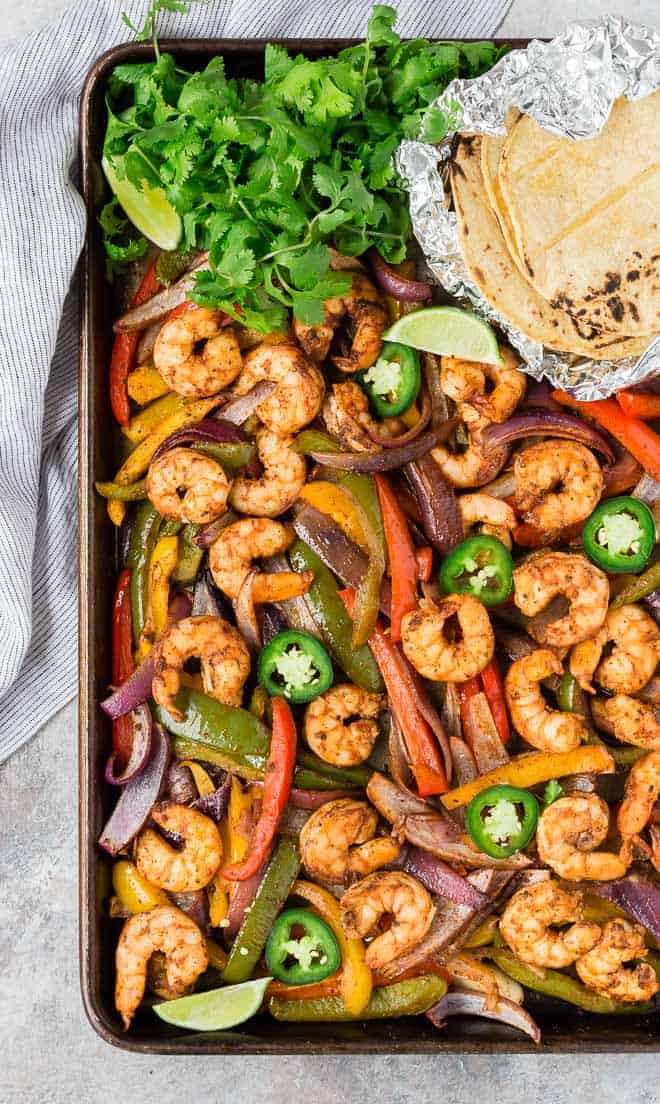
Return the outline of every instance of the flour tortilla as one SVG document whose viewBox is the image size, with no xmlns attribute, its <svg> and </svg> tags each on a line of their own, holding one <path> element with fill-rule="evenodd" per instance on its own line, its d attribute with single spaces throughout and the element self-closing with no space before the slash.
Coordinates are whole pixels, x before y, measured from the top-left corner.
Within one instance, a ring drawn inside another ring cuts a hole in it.
<svg viewBox="0 0 660 1104">
<path fill-rule="evenodd" d="M 498 179 L 500 192 L 515 239 L 515 248 L 530 282 L 551 305 L 571 312 L 584 337 L 606 332 L 617 335 L 642 336 L 660 331 L 660 91 L 634 102 L 618 99 L 603 130 L 593 139 L 576 141 L 551 135 L 525 114 L 515 122 L 500 152 Z"/>
<path fill-rule="evenodd" d="M 573 320 L 565 311 L 553 308 L 522 275 L 511 258 L 496 216 L 488 201 L 481 169 L 481 137 L 461 137 L 451 167 L 451 186 L 458 223 L 460 248 L 471 277 L 491 304 L 514 325 L 534 339 L 558 351 L 569 352 L 595 359 L 619 359 L 625 356 L 639 356 L 649 344 L 649 339 L 631 339 L 615 340 L 608 334 L 587 341 L 580 337 Z"/>
</svg>

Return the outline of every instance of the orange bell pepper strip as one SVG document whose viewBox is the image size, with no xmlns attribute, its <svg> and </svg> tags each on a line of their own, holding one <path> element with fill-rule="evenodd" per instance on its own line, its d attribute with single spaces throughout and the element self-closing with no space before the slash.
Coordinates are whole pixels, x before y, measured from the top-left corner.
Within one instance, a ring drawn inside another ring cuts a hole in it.
<svg viewBox="0 0 660 1104">
<path fill-rule="evenodd" d="M 431 548 L 427 547 L 417 547 L 415 550 L 415 557 L 417 565 L 417 576 L 420 581 L 427 582 L 430 580 L 433 566 L 433 553 Z"/>
<path fill-rule="evenodd" d="M 458 684 L 457 687 L 460 704 L 461 719 L 464 733 L 468 727 L 466 723 L 468 710 L 468 704 L 471 698 L 482 692 L 482 686 L 479 677 L 477 676 Z"/>
<path fill-rule="evenodd" d="M 638 392 L 622 390 L 616 396 L 618 403 L 625 414 L 644 420 L 660 419 L 660 394 Z"/>
<path fill-rule="evenodd" d="M 301 880 L 295 883 L 291 892 L 306 901 L 330 927 L 336 937 L 342 957 L 342 965 L 339 977 L 339 987 L 347 1011 L 353 1015 L 359 1015 L 368 1005 L 373 985 L 372 973 L 365 960 L 365 949 L 361 938 L 348 938 L 343 926 L 339 904 L 329 891 L 314 883 Z"/>
<path fill-rule="evenodd" d="M 652 478 L 660 481 L 660 436 L 640 419 L 627 414 L 615 399 L 605 399 L 588 402 L 583 402 L 562 391 L 553 391 L 552 397 L 561 404 L 577 410 L 595 421 L 621 443 L 639 462 Z"/>
<path fill-rule="evenodd" d="M 522 523 L 513 528 L 512 535 L 513 540 L 519 547 L 530 548 L 539 548 L 546 547 L 548 543 L 548 532 L 528 523 Z M 568 544 L 580 536 L 584 522 L 580 522 L 561 530 L 560 539 L 562 543 Z"/>
<path fill-rule="evenodd" d="M 368 642 L 386 685 L 392 709 L 401 727 L 405 744 L 420 795 L 424 797 L 447 792 L 448 782 L 442 759 L 433 733 L 428 723 L 418 710 L 410 680 L 406 676 L 407 661 L 386 632 L 378 619 Z M 338 592 L 351 616 L 355 602 L 355 590 L 348 589 Z"/>
<path fill-rule="evenodd" d="M 118 578 L 112 606 L 111 659 L 112 684 L 117 687 L 128 679 L 135 669 L 132 646 L 132 629 L 130 595 L 130 585 L 131 573 L 130 569 L 123 569 Z M 128 761 L 132 745 L 132 725 L 130 713 L 112 722 L 112 746 L 121 766 L 125 766 Z"/>
<path fill-rule="evenodd" d="M 449 811 L 467 804 L 478 794 L 494 785 L 507 784 L 524 789 L 552 779 L 575 774 L 608 772 L 612 773 L 615 768 L 614 761 L 604 745 L 583 745 L 569 752 L 537 752 L 518 756 L 471 781 L 443 795 L 440 801 Z"/>
<path fill-rule="evenodd" d="M 401 640 L 401 623 L 404 616 L 416 608 L 417 602 L 417 563 L 414 547 L 405 515 L 400 507 L 393 489 L 383 475 L 375 474 L 374 479 L 379 499 L 388 553 L 391 581 L 391 607 L 390 628 L 392 641 L 397 642 Z"/>
<path fill-rule="evenodd" d="M 368 552 L 362 525 L 356 511 L 354 503 L 342 486 L 325 480 L 316 480 L 305 485 L 300 493 L 299 498 L 308 503 L 323 513 L 331 517 L 347 536 L 364 552 Z"/>
<path fill-rule="evenodd" d="M 111 357 L 109 375 L 110 404 L 116 421 L 122 426 L 127 425 L 130 419 L 130 408 L 128 390 L 128 377 L 133 367 L 137 349 L 141 335 L 139 330 L 117 334 L 114 339 Z M 147 269 L 143 279 L 130 305 L 132 309 L 152 298 L 162 287 L 155 273 L 153 261 Z"/>
<path fill-rule="evenodd" d="M 255 828 L 248 854 L 243 862 L 225 867 L 222 872 L 224 878 L 233 881 L 244 881 L 256 874 L 266 859 L 276 834 L 278 824 L 292 788 L 295 764 L 297 736 L 295 722 L 290 707 L 284 698 L 276 697 L 272 699 L 272 735 L 264 782 L 261 812 Z"/>
<path fill-rule="evenodd" d="M 502 677 L 497 660 L 493 658 L 480 675 L 481 681 L 502 743 L 506 745 L 510 739 L 511 734 Z"/>
</svg>

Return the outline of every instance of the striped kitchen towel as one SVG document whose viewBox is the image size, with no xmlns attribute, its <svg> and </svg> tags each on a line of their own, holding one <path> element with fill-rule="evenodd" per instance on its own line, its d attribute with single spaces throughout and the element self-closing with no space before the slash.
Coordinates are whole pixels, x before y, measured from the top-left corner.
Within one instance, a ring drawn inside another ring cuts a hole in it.
<svg viewBox="0 0 660 1104">
<path fill-rule="evenodd" d="M 98 55 L 132 35 L 120 17 L 125 9 L 134 23 L 143 21 L 148 0 L 86 0 L 25 40 L 0 51 L 0 349 L 0 762 L 18 748 L 75 694 L 77 674 L 77 582 L 76 517 L 78 294 L 74 276 L 85 233 L 85 211 L 76 184 L 78 101 L 85 75 Z M 205 5 L 194 5 L 187 16 L 165 13 L 159 21 L 160 37 L 360 36 L 365 30 L 371 0 L 213 0 Z M 398 0 L 399 29 L 404 36 L 491 37 L 509 8 L 511 0 Z"/>
</svg>

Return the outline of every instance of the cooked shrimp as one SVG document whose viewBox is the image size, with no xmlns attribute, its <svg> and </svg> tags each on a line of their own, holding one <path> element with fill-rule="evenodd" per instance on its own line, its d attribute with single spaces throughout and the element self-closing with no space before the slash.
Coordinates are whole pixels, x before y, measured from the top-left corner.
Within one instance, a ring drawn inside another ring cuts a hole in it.
<svg viewBox="0 0 660 1104">
<path fill-rule="evenodd" d="M 352 874 L 365 875 L 395 860 L 399 856 L 400 848 L 391 838 L 383 836 L 375 837 L 378 820 L 377 813 L 367 802 L 344 798 L 327 802 L 312 814 L 300 832 L 300 849 L 303 864 L 311 876 L 330 883 L 340 883 Z"/>
<path fill-rule="evenodd" d="M 404 653 L 422 676 L 437 681 L 462 682 L 479 674 L 492 659 L 495 644 L 493 631 L 486 608 L 472 596 L 453 594 L 436 603 L 427 599 L 421 599 L 417 609 L 405 615 L 402 622 L 402 641 Z M 452 639 L 446 631 L 447 622 L 455 616 L 461 634 L 460 639 Z"/>
<path fill-rule="evenodd" d="M 238 630 L 220 617 L 198 616 L 185 618 L 167 628 L 157 647 L 152 692 L 154 699 L 176 719 L 181 721 L 182 715 L 174 700 L 180 689 L 184 663 L 193 658 L 200 658 L 204 692 L 227 705 L 240 707 L 243 686 L 250 672 L 250 656 L 247 646 Z"/>
<path fill-rule="evenodd" d="M 333 385 L 330 393 L 326 398 L 323 405 L 323 417 L 328 430 L 348 449 L 355 451 L 375 451 L 378 447 L 370 438 L 367 432 L 367 428 L 382 434 L 386 432 L 384 427 L 380 427 L 370 413 L 367 396 L 357 383 L 350 381 Z"/>
<path fill-rule="evenodd" d="M 660 752 L 660 727 L 654 706 L 626 695 L 619 694 L 605 702 L 606 714 L 614 729 L 614 735 L 621 742 Z"/>
<path fill-rule="evenodd" d="M 373 970 L 381 968 L 420 943 L 428 931 L 435 914 L 435 908 L 428 890 L 416 879 L 403 871 L 373 873 L 344 892 L 340 903 L 343 927 L 349 938 L 362 938 L 374 931 L 383 916 L 391 917 L 391 926 L 368 945 L 365 956 L 367 964 Z"/>
<path fill-rule="evenodd" d="M 176 447 L 166 452 L 151 463 L 147 478 L 147 494 L 153 505 L 163 517 L 188 523 L 205 524 L 218 518 L 225 512 L 230 486 L 230 482 L 222 466 L 213 458 L 184 447 Z"/>
<path fill-rule="evenodd" d="M 511 506 L 502 500 L 490 495 L 482 493 L 468 493 L 457 497 L 466 537 L 470 536 L 473 531 L 493 536 L 500 540 L 510 550 L 512 545 L 510 532 L 518 525 L 515 513 Z"/>
<path fill-rule="evenodd" d="M 489 421 L 480 416 L 469 424 L 469 444 L 464 452 L 452 452 L 445 446 L 438 446 L 431 451 L 432 456 L 445 476 L 453 486 L 460 488 L 469 488 L 482 486 L 494 479 L 507 461 L 510 450 L 508 445 L 496 447 L 488 447 L 483 443 L 482 432 L 489 425 Z"/>
<path fill-rule="evenodd" d="M 508 348 L 502 348 L 503 366 L 463 360 L 446 356 L 441 357 L 440 381 L 444 393 L 456 402 L 470 407 L 490 422 L 503 422 L 511 415 L 525 394 L 526 384 L 526 375 L 517 368 L 518 361 L 514 353 Z M 493 384 L 493 390 L 487 395 L 487 381 Z M 470 422 L 469 411 L 460 410 L 466 416 L 466 421 Z"/>
<path fill-rule="evenodd" d="M 320 695 L 309 704 L 305 713 L 304 730 L 305 739 L 312 750 L 325 762 L 338 766 L 355 766 L 368 759 L 378 736 L 377 716 L 386 706 L 386 695 L 368 692 L 352 684 L 340 684 Z"/>
<path fill-rule="evenodd" d="M 543 813 L 538 824 L 536 839 L 539 857 L 560 877 L 568 881 L 593 880 L 608 880 L 622 877 L 626 872 L 628 864 L 615 854 L 595 850 L 605 839 L 609 826 L 609 812 L 607 804 L 594 794 L 558 798 Z"/>
<path fill-rule="evenodd" d="M 595 693 L 590 679 L 595 678 L 601 687 L 617 694 L 633 694 L 642 689 L 653 676 L 660 654 L 660 631 L 651 617 L 639 607 L 634 605 L 625 605 L 617 609 L 609 611 L 603 626 L 594 637 L 575 646 L 572 651 L 570 661 L 570 671 L 585 691 Z M 614 648 L 608 656 L 601 661 L 602 652 L 609 642 L 614 643 Z"/>
<path fill-rule="evenodd" d="M 656 801 L 660 795 L 660 751 L 652 751 L 634 764 L 631 768 L 626 781 L 624 797 L 617 816 L 617 826 L 623 841 L 626 857 L 632 858 L 630 848 L 634 838 L 639 836 L 646 826 L 651 816 Z"/>
<path fill-rule="evenodd" d="M 184 396 L 201 397 L 214 395 L 234 381 L 241 371 L 243 362 L 235 331 L 230 327 L 221 327 L 221 313 L 202 307 L 187 311 L 164 323 L 156 339 L 153 352 L 154 366 L 171 389 Z M 198 344 L 204 342 L 202 350 L 198 352 Z"/>
<path fill-rule="evenodd" d="M 511 664 L 505 679 L 506 697 L 514 727 L 528 744 L 539 750 L 561 752 L 575 749 L 588 734 L 583 720 L 576 714 L 550 709 L 546 703 L 539 685 L 542 680 L 552 674 L 559 675 L 563 673 L 562 663 L 550 649 L 538 649 Z"/>
<path fill-rule="evenodd" d="M 524 615 L 532 618 L 543 610 L 555 597 L 563 596 L 569 601 L 569 610 L 565 615 L 547 624 L 537 624 L 532 620 L 528 627 L 529 634 L 539 643 L 561 648 L 586 640 L 600 629 L 606 617 L 609 600 L 609 584 L 606 574 L 581 555 L 551 551 L 540 553 L 531 557 L 514 570 L 514 602 Z"/>
<path fill-rule="evenodd" d="M 629 1003 L 651 1000 L 659 990 L 659 983 L 655 971 L 649 963 L 638 962 L 630 969 L 624 968 L 623 963 L 644 958 L 647 954 L 644 928 L 625 919 L 618 919 L 605 922 L 599 942 L 575 963 L 577 973 L 583 983 L 589 988 L 618 1001 Z"/>
<path fill-rule="evenodd" d="M 306 475 L 306 461 L 293 447 L 294 438 L 290 436 L 281 437 L 267 429 L 260 429 L 256 435 L 257 452 L 264 469 L 260 477 L 253 479 L 243 473 L 236 477 L 231 488 L 229 500 L 234 509 L 242 513 L 262 517 L 274 517 L 284 512 L 296 501 L 305 483 Z"/>
<path fill-rule="evenodd" d="M 514 463 L 516 507 L 526 522 L 550 535 L 559 533 L 563 529 L 582 521 L 591 514 L 601 497 L 603 486 L 603 476 L 599 463 L 591 451 L 581 444 L 564 440 L 546 439 L 524 449 L 515 456 Z"/>
<path fill-rule="evenodd" d="M 270 519 L 262 518 L 243 518 L 226 527 L 209 549 L 209 566 L 216 585 L 232 599 L 237 599 L 253 560 L 257 558 L 273 556 L 284 552 L 292 543 L 295 535 L 292 528 Z M 311 573 L 284 572 L 275 574 L 258 574 L 254 579 L 252 595 L 255 602 L 261 603 L 276 600 L 280 597 L 283 578 L 289 585 L 289 597 L 303 594 L 308 590 L 314 577 Z"/>
<path fill-rule="evenodd" d="M 344 372 L 354 372 L 367 369 L 378 359 L 382 346 L 382 334 L 388 323 L 387 315 L 382 297 L 372 283 L 362 273 L 354 273 L 351 288 L 345 295 L 326 300 L 324 304 L 325 322 L 319 325 L 308 325 L 294 320 L 294 334 L 305 353 L 316 363 L 322 363 L 328 356 L 335 329 L 344 318 L 348 317 L 352 338 L 351 351 L 347 357 L 334 357 L 334 363 Z"/>
<path fill-rule="evenodd" d="M 148 963 L 154 952 L 160 951 L 165 955 L 168 984 L 174 992 L 181 993 L 207 969 L 208 959 L 204 937 L 197 925 L 184 912 L 173 906 L 159 906 L 148 912 L 138 913 L 126 920 L 119 938 L 116 953 L 116 974 L 115 1005 L 123 1020 L 124 1030 L 128 1029 L 145 991 Z"/>
<path fill-rule="evenodd" d="M 245 357 L 243 369 L 234 389 L 237 395 L 247 394 L 260 381 L 269 381 L 277 385 L 273 393 L 256 407 L 256 413 L 261 422 L 275 434 L 282 436 L 295 434 L 314 419 L 320 411 L 324 392 L 324 380 L 317 367 L 306 358 L 301 349 L 292 343 L 278 343 L 268 340 L 249 351 Z"/>
<path fill-rule="evenodd" d="M 151 815 L 157 826 L 182 838 L 184 842 L 183 849 L 176 849 L 154 830 L 148 827 L 139 834 L 135 847 L 135 861 L 140 874 L 153 885 L 172 893 L 189 892 L 201 889 L 208 885 L 219 868 L 222 860 L 223 850 L 218 828 L 211 818 L 189 807 L 171 801 L 153 809 Z"/>
<path fill-rule="evenodd" d="M 599 940 L 601 933 L 600 924 L 583 922 L 581 893 L 565 891 L 555 880 L 547 880 L 519 890 L 506 905 L 500 923 L 501 935 L 520 960 L 535 966 L 559 969 L 572 965 L 578 957 L 591 949 Z M 552 925 L 571 925 L 560 931 L 553 930 Z"/>
</svg>

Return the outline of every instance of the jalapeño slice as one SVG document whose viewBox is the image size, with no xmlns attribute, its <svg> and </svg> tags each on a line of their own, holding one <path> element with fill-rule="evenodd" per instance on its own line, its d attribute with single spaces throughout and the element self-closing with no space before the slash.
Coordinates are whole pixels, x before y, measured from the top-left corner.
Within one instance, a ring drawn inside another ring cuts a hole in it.
<svg viewBox="0 0 660 1104">
<path fill-rule="evenodd" d="M 336 971 L 341 963 L 341 955 L 335 935 L 327 924 L 312 911 L 301 908 L 292 908 L 282 912 L 273 925 L 266 945 L 265 956 L 269 973 L 278 980 L 289 985 L 301 985 L 321 981 Z"/>
<path fill-rule="evenodd" d="M 466 827 L 471 838 L 478 848 L 493 858 L 505 858 L 524 848 L 534 834 L 538 818 L 538 803 L 532 792 L 507 785 L 498 785 L 489 788 L 474 797 L 468 806 L 466 818 Z"/>
<path fill-rule="evenodd" d="M 601 503 L 585 522 L 582 534 L 583 545 L 588 555 L 598 566 L 611 573 L 633 573 L 641 570 L 646 564 L 655 546 L 656 530 L 653 514 L 643 502 L 630 496 L 619 496 Z"/>
<path fill-rule="evenodd" d="M 510 596 L 512 589 L 512 560 L 507 548 L 497 538 L 487 535 L 477 535 L 464 541 L 452 550 L 441 565 L 439 579 L 443 591 L 448 594 L 455 593 L 472 595 L 487 606 L 495 606 L 504 603 Z"/>
<path fill-rule="evenodd" d="M 415 401 L 421 385 L 421 373 L 419 357 L 415 350 L 407 346 L 396 343 L 384 343 L 379 359 L 360 377 L 360 383 L 367 395 L 374 412 L 381 418 L 397 416 L 403 414 Z"/>
<path fill-rule="evenodd" d="M 286 630 L 276 635 L 261 652 L 258 665 L 259 679 L 271 696 L 283 695 L 291 703 L 308 703 L 329 688 L 333 680 L 333 668 L 329 655 L 319 640 L 307 633 L 295 630 Z"/>
</svg>

